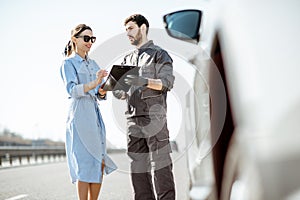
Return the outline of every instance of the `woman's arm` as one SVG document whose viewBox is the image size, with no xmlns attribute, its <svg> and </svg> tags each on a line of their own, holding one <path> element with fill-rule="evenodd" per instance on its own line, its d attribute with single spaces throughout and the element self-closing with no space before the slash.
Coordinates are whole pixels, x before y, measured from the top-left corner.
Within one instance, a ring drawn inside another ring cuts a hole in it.
<svg viewBox="0 0 300 200">
<path fill-rule="evenodd" d="M 96 72 L 96 78 L 95 80 L 88 83 L 84 84 L 84 91 L 85 93 L 91 90 L 96 88 L 98 85 L 102 83 L 102 79 L 106 76 L 107 76 L 108 72 L 105 70 L 102 69 Z M 106 92 L 103 90 L 101 90 L 100 87 L 98 91 L 101 95 L 105 95 Z"/>
</svg>

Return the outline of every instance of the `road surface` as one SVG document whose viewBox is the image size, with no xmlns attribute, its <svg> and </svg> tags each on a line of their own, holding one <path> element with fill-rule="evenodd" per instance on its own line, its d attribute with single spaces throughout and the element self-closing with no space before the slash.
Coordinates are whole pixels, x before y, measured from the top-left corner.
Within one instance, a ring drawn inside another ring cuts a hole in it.
<svg viewBox="0 0 300 200">
<path fill-rule="evenodd" d="M 22 166 L 0 169 L 0 200 L 73 200 L 77 199 L 76 188 L 70 181 L 66 161 L 62 161 L 60 162 Z M 117 171 L 104 177 L 104 181 L 99 198 L 101 200 L 132 200 L 133 198 L 129 172 L 128 171 L 129 167 L 129 160 L 125 153 L 114 153 L 110 155 L 119 167 Z M 173 153 L 175 183 L 177 191 L 177 200 L 187 200 L 188 182 L 187 166 L 183 156 L 177 153 Z"/>
</svg>

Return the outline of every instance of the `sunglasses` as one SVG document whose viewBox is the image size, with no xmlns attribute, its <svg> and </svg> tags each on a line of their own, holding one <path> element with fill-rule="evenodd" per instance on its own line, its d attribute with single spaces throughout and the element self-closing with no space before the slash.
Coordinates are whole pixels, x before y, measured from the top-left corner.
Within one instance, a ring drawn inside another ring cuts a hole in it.
<svg viewBox="0 0 300 200">
<path fill-rule="evenodd" d="M 96 37 L 92 36 L 92 37 L 85 35 L 83 36 L 76 36 L 76 38 L 83 38 L 84 42 L 89 42 L 90 40 L 93 44 L 96 40 Z"/>
</svg>

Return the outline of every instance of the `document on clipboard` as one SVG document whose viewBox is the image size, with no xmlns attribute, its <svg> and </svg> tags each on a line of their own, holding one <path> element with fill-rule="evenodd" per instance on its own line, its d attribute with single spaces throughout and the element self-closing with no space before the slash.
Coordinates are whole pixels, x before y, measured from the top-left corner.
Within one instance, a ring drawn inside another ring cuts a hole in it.
<svg viewBox="0 0 300 200">
<path fill-rule="evenodd" d="M 128 91 L 130 87 L 130 85 L 127 85 L 124 81 L 127 75 L 137 75 L 138 77 L 140 67 L 135 66 L 123 65 L 113 65 L 113 66 L 108 76 L 108 77 L 101 87 L 103 90 L 108 91 L 119 90 Z"/>
</svg>

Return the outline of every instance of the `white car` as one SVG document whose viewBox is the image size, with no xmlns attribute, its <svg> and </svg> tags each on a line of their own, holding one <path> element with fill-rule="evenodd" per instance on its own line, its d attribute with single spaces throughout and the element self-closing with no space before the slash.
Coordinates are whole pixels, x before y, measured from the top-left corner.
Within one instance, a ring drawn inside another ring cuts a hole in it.
<svg viewBox="0 0 300 200">
<path fill-rule="evenodd" d="M 225 1 L 208 1 L 203 8 L 196 6 L 200 10 L 179 10 L 165 15 L 164 20 L 168 34 L 172 37 L 194 43 L 203 49 L 211 59 L 191 49 L 189 60 L 199 70 L 194 79 L 194 95 L 186 105 L 186 109 L 193 120 L 193 128 L 186 126 L 186 136 L 188 141 L 195 136 L 195 140 L 188 150 L 188 161 L 191 184 L 190 191 L 190 199 L 222 199 L 253 200 L 300 199 L 300 61 L 300 1 L 294 0 L 281 1 L 255 0 L 229 0 Z"/>
</svg>

